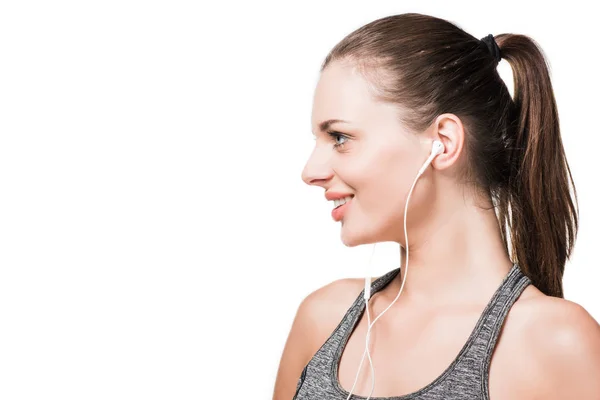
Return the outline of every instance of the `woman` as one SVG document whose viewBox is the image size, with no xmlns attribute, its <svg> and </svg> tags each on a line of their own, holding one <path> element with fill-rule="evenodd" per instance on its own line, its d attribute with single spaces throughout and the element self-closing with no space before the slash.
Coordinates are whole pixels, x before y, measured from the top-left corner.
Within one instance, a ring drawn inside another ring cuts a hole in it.
<svg viewBox="0 0 600 400">
<path fill-rule="evenodd" d="M 479 40 L 448 21 L 413 13 L 382 18 L 363 26 L 343 39 L 326 57 L 315 92 L 312 121 L 316 145 L 301 175 L 305 183 L 322 187 L 328 200 L 344 198 L 347 202 L 332 213 L 341 223 L 341 239 L 346 246 L 392 241 L 399 243 L 401 260 L 410 255 L 410 268 L 400 267 L 372 281 L 367 313 L 361 279 L 340 279 L 309 294 L 300 305 L 282 355 L 275 385 L 274 399 L 421 399 L 600 399 L 600 327 L 584 308 L 563 298 L 562 279 L 565 262 L 571 253 L 579 224 L 576 193 L 561 141 L 556 104 L 544 55 L 533 40 L 523 35 L 504 34 Z M 495 68 L 502 58 L 512 66 L 515 87 L 513 99 Z M 370 324 L 369 355 L 373 369 L 364 361 L 365 341 Z M 434 140 L 443 143 L 442 151 L 429 158 Z M 386 311 L 373 327 L 369 315 L 378 316 Z M 409 194 L 421 166 L 426 168 Z"/>
</svg>

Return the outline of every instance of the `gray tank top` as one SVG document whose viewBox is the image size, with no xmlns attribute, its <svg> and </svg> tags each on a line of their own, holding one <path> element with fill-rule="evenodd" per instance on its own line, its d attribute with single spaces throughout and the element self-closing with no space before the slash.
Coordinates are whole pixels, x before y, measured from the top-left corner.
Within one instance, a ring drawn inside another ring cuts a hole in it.
<svg viewBox="0 0 600 400">
<path fill-rule="evenodd" d="M 457 356 L 444 372 L 432 382 L 415 392 L 401 396 L 385 397 L 370 397 L 374 400 L 471 400 L 489 400 L 488 386 L 489 376 L 489 368 L 492 354 L 505 318 L 510 308 L 524 290 L 531 282 L 529 278 L 523 274 L 517 264 L 513 266 L 489 301 L 471 334 Z M 349 393 L 341 386 L 337 377 L 338 367 L 342 352 L 352 332 L 365 310 L 363 294 L 363 289 L 332 334 L 310 360 L 302 372 L 297 384 L 293 400 L 345 400 Z M 373 294 L 382 289 L 400 272 L 399 267 L 374 280 L 371 285 Z M 351 399 L 367 399 L 353 393 Z M 366 357 L 362 368 L 370 368 Z"/>
</svg>

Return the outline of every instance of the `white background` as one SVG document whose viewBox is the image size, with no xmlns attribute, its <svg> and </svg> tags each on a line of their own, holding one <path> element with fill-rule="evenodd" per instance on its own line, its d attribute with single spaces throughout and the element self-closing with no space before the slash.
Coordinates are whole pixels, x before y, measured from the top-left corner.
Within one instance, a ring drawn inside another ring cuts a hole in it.
<svg viewBox="0 0 600 400">
<path fill-rule="evenodd" d="M 565 297 L 582 305 L 600 321 L 596 227 L 600 224 L 598 184 L 598 59 L 596 19 L 589 2 L 570 2 L 560 7 L 531 2 L 369 2 L 242 2 L 122 1 L 5 1 L 0 7 L 0 399 L 139 399 L 270 398 L 281 353 L 299 302 L 310 292 L 338 278 L 362 276 L 372 246 L 344 247 L 321 188 L 307 187 L 299 176 L 313 146 L 310 121 L 313 93 L 320 65 L 329 50 L 349 32 L 379 17 L 406 12 L 419 12 L 449 19 L 476 37 L 504 33 L 525 33 L 539 42 L 549 59 L 566 152 L 579 194 L 581 226 L 575 251 L 564 276 Z M 378 245 L 372 270 L 378 276 L 398 266 L 398 246 L 389 243 Z M 508 72 L 504 60 L 499 67 L 506 78 Z"/>
</svg>

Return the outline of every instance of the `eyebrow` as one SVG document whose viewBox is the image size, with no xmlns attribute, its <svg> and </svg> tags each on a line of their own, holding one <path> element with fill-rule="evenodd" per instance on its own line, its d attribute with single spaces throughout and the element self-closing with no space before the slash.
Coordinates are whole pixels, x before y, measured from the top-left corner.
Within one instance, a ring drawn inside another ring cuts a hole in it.
<svg viewBox="0 0 600 400">
<path fill-rule="evenodd" d="M 329 129 L 330 126 L 335 123 L 349 123 L 349 121 L 338 119 L 331 119 L 324 121 L 319 124 L 319 128 L 321 132 L 323 132 Z"/>
</svg>

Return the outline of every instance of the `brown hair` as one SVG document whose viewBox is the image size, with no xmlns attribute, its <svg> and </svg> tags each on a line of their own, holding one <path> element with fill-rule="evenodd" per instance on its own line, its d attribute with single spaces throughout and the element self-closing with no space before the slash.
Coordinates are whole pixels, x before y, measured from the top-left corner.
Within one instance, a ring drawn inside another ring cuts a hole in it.
<svg viewBox="0 0 600 400">
<path fill-rule="evenodd" d="M 500 224 L 505 246 L 512 254 L 512 258 L 537 288 L 547 295 L 563 298 L 562 279 L 566 260 L 571 254 L 578 229 L 578 207 L 575 187 L 562 145 L 557 109 L 546 59 L 539 45 L 527 35 L 501 34 L 495 37 L 501 56 L 511 65 L 514 82 L 514 99 L 496 70 L 497 62 L 485 43 L 448 21 L 423 14 L 408 13 L 385 17 L 364 25 L 347 36 L 330 51 L 322 65 L 321 72 L 333 61 L 350 62 L 357 66 L 372 86 L 376 100 L 397 104 L 400 109 L 411 110 L 398 118 L 413 133 L 423 132 L 441 113 L 453 113 L 461 119 L 466 135 L 465 144 L 466 168 L 461 178 L 491 196 Z"/>
</svg>

